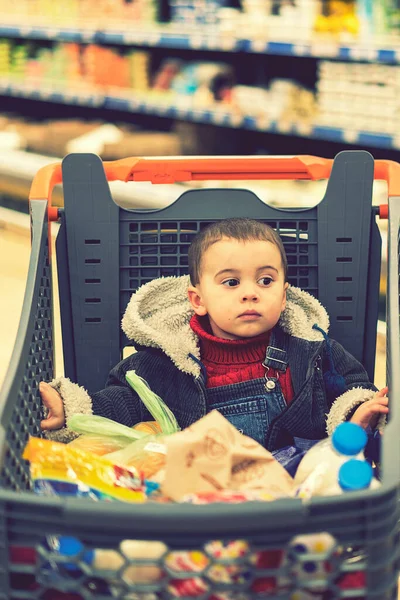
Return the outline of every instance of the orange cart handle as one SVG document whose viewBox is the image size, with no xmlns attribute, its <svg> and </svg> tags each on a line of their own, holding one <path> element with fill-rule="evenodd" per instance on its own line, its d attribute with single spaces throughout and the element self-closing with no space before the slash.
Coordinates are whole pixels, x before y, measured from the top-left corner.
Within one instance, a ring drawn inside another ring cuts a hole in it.
<svg viewBox="0 0 400 600">
<path fill-rule="evenodd" d="M 334 160 L 306 155 L 290 157 L 234 157 L 192 158 L 140 158 L 134 157 L 113 161 L 103 162 L 107 181 L 147 181 L 156 184 L 167 184 L 179 182 L 199 180 L 316 180 L 329 178 Z M 29 196 L 30 200 L 47 199 L 49 203 L 49 220 L 57 220 L 58 216 L 57 208 L 51 206 L 51 197 L 54 186 L 62 182 L 61 163 L 55 163 L 41 168 L 33 180 Z M 400 164 L 393 161 L 376 160 L 374 178 L 386 180 L 388 184 L 389 196 L 400 196 Z"/>
</svg>

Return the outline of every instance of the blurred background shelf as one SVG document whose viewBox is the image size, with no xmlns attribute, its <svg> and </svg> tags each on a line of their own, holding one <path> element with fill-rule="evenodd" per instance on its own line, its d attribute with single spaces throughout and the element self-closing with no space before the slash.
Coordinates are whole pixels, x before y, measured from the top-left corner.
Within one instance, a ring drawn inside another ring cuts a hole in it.
<svg viewBox="0 0 400 600">
<path fill-rule="evenodd" d="M 231 52 L 236 52 L 304 57 L 326 58 L 350 61 L 363 61 L 387 64 L 397 64 L 400 60 L 400 40 L 396 45 L 389 38 L 373 39 L 363 43 L 355 42 L 346 44 L 316 36 L 309 40 L 297 39 L 288 40 L 270 39 L 251 39 L 238 37 L 232 32 L 222 33 L 215 28 L 198 27 L 195 32 L 184 33 L 177 25 L 164 24 L 148 25 L 144 27 L 130 27 L 125 30 L 97 30 L 84 27 L 72 27 L 20 26 L 16 24 L 0 25 L 0 37 L 39 40 L 51 40 L 63 42 L 90 43 L 109 45 L 173 48 L 197 51 L 197 50 Z"/>
<path fill-rule="evenodd" d="M 103 108 L 110 111 L 122 111 L 161 117 L 224 127 L 284 135 L 303 137 L 345 144 L 351 144 L 395 150 L 400 149 L 400 135 L 395 133 L 391 135 L 370 131 L 359 131 L 355 129 L 346 129 L 338 127 L 314 126 L 306 123 L 266 121 L 265 117 L 258 118 L 247 115 L 241 115 L 217 106 L 213 109 L 184 108 L 191 104 L 190 99 L 184 96 L 171 99 L 170 103 L 154 99 L 149 94 L 149 99 L 137 97 L 133 92 L 131 97 L 121 97 L 109 95 L 103 96 L 97 92 L 75 93 L 71 91 L 58 90 L 54 88 L 30 88 L 23 84 L 17 85 L 0 81 L 0 94 L 14 98 L 20 97 L 60 104 L 98 108 Z"/>
</svg>

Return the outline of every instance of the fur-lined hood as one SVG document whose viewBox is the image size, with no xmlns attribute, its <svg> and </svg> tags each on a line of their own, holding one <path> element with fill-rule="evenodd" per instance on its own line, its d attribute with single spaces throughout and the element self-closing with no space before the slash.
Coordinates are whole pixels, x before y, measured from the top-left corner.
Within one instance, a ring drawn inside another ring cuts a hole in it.
<svg viewBox="0 0 400 600">
<path fill-rule="evenodd" d="M 126 309 L 122 322 L 122 329 L 129 339 L 141 346 L 159 348 L 170 357 L 179 370 L 195 376 L 199 376 L 200 368 L 190 355 L 200 359 L 200 351 L 197 337 L 190 326 L 190 320 L 194 313 L 188 298 L 189 276 L 158 278 L 142 286 L 132 297 Z M 287 300 L 286 307 L 280 318 L 279 325 L 289 335 L 311 341 L 323 341 L 323 335 L 312 327 L 315 323 L 328 334 L 329 318 L 325 309 L 314 297 L 298 288 L 289 286 L 287 292 Z"/>
</svg>

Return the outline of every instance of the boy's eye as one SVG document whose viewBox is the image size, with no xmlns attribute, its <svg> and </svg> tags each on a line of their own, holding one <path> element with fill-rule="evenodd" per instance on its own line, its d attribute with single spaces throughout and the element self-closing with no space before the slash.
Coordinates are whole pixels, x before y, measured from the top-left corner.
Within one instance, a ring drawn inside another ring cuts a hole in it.
<svg viewBox="0 0 400 600">
<path fill-rule="evenodd" d="M 237 279 L 231 278 L 222 282 L 224 286 L 234 287 L 238 285 L 239 285 L 239 281 Z"/>
<path fill-rule="evenodd" d="M 261 278 L 258 281 L 259 284 L 262 285 L 266 286 L 270 285 L 273 281 L 272 277 L 266 276 Z"/>
</svg>

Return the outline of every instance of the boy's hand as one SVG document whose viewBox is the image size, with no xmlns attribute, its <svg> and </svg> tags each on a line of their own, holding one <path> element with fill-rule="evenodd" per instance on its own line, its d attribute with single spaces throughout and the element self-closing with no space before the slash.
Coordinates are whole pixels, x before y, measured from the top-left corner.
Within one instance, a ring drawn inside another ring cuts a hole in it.
<svg viewBox="0 0 400 600">
<path fill-rule="evenodd" d="M 45 382 L 40 382 L 39 389 L 43 403 L 48 410 L 48 414 L 46 419 L 41 421 L 41 426 L 42 430 L 53 430 L 62 428 L 65 423 L 65 416 L 63 402 L 61 397 L 55 389 Z"/>
<path fill-rule="evenodd" d="M 359 425 L 365 429 L 370 425 L 372 429 L 375 428 L 381 414 L 386 414 L 389 412 L 388 403 L 388 399 L 386 395 L 389 391 L 387 386 L 376 393 L 372 399 L 361 404 L 355 412 L 350 420 L 350 421 Z"/>
</svg>

